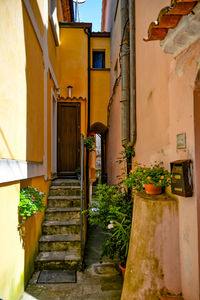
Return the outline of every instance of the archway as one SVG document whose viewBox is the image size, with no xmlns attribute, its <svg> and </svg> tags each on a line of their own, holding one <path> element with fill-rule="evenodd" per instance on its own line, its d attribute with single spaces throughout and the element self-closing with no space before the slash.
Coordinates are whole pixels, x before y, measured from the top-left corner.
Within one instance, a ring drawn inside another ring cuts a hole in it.
<svg viewBox="0 0 200 300">
<path fill-rule="evenodd" d="M 101 182 L 103 183 L 107 183 L 107 176 L 105 172 L 106 158 L 106 134 L 108 129 L 103 123 L 97 122 L 90 126 L 90 132 L 94 132 L 98 137 L 97 139 L 99 140 L 100 144 L 100 149 L 98 154 L 97 152 L 98 156 L 100 152 L 101 175 Z"/>
</svg>

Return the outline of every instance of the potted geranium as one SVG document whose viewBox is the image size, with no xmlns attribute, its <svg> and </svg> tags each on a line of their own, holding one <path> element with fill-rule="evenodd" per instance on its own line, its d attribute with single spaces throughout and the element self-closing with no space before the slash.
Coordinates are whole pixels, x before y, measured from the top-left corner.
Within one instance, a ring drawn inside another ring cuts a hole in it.
<svg viewBox="0 0 200 300">
<path fill-rule="evenodd" d="M 45 203 L 43 199 L 45 195 L 45 193 L 39 191 L 35 188 L 31 187 L 28 186 L 28 187 L 21 190 L 20 193 L 20 200 L 18 208 L 19 210 L 19 216 L 23 219 L 21 220 L 26 220 L 27 218 L 32 216 L 32 215 L 36 216 L 38 212 L 42 211 L 45 207 Z"/>
<path fill-rule="evenodd" d="M 96 145 L 95 137 L 95 133 L 92 132 L 88 134 L 84 139 L 84 145 L 90 152 L 95 151 L 95 143 Z"/>
<path fill-rule="evenodd" d="M 148 167 L 135 162 L 133 170 L 131 170 L 129 175 L 126 180 L 127 187 L 131 187 L 136 190 L 141 190 L 145 188 L 145 193 L 153 195 L 162 193 L 162 188 L 170 185 L 170 173 L 163 167 L 163 163 L 157 163 Z"/>
</svg>

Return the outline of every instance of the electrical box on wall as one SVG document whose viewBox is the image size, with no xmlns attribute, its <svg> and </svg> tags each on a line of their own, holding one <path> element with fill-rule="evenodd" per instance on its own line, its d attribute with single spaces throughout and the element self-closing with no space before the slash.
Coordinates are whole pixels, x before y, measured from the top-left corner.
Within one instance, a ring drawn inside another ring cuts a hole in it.
<svg viewBox="0 0 200 300">
<path fill-rule="evenodd" d="M 185 197 L 191 197 L 193 192 L 192 175 L 192 161 L 190 160 L 178 160 L 170 163 L 171 167 L 171 189 L 173 194 L 176 194 Z"/>
</svg>

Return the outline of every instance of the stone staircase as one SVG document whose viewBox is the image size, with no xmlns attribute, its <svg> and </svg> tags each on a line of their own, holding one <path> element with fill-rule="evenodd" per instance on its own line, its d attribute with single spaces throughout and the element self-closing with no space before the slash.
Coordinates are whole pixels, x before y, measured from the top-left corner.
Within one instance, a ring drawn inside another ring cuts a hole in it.
<svg viewBox="0 0 200 300">
<path fill-rule="evenodd" d="M 82 265 L 81 250 L 81 229 L 80 188 L 80 181 L 73 179 L 56 179 L 52 184 L 49 191 L 48 204 L 45 214 L 45 219 L 42 225 L 42 235 L 39 241 L 39 253 L 36 259 L 35 264 L 37 270 L 47 270 L 51 269 L 54 270 L 59 269 L 76 270 L 80 270 Z"/>
</svg>

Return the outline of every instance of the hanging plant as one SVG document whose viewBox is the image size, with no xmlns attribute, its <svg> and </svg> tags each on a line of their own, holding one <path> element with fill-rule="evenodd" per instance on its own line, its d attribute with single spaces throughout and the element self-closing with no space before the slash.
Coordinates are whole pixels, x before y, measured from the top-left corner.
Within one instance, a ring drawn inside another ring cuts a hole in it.
<svg viewBox="0 0 200 300">
<path fill-rule="evenodd" d="M 96 143 L 95 139 L 95 135 L 92 131 L 91 134 L 90 132 L 84 140 L 84 145 L 90 152 L 95 151 L 95 147 Z"/>
</svg>

